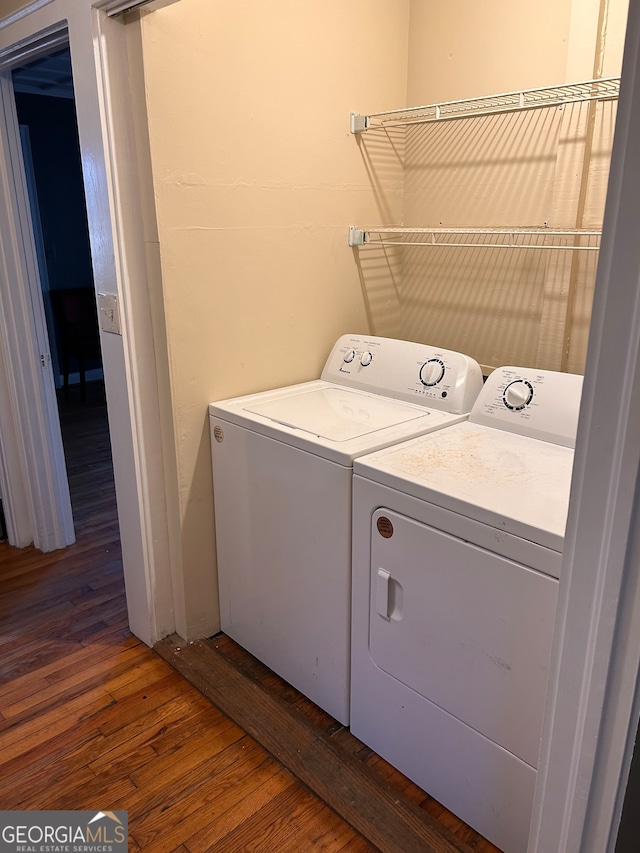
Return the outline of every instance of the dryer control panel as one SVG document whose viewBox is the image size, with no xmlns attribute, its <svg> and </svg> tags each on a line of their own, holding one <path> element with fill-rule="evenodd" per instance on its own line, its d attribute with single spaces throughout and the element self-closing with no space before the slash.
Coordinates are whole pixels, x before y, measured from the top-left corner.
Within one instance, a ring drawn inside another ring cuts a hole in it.
<svg viewBox="0 0 640 853">
<path fill-rule="evenodd" d="M 482 387 L 481 369 L 475 360 L 461 353 L 414 342 L 372 336 L 344 335 L 336 342 L 321 374 L 323 380 L 456 414 L 468 414 Z"/>
<path fill-rule="evenodd" d="M 575 374 L 507 366 L 494 370 L 488 378 L 472 409 L 469 421 L 573 448 L 575 443 L 583 377 Z"/>
</svg>

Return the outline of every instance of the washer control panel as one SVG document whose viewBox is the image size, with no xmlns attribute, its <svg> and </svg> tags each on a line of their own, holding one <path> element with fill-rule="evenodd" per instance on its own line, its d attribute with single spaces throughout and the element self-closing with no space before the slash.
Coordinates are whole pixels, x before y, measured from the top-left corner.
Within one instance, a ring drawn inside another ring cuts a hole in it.
<svg viewBox="0 0 640 853">
<path fill-rule="evenodd" d="M 475 360 L 463 354 L 419 343 L 372 336 L 345 335 L 337 341 L 328 359 L 321 376 L 323 380 L 345 385 L 457 414 L 469 412 L 482 387 L 481 369 Z"/>
<path fill-rule="evenodd" d="M 580 375 L 508 366 L 496 369 L 489 376 L 473 407 L 469 421 L 574 448 L 583 379 Z"/>
</svg>

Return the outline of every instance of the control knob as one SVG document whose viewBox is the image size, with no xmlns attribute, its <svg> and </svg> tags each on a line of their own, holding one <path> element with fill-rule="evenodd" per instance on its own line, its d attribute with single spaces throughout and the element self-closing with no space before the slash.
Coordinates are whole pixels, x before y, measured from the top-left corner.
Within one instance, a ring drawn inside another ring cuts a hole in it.
<svg viewBox="0 0 640 853">
<path fill-rule="evenodd" d="M 360 364 L 364 367 L 370 365 L 373 359 L 373 354 L 370 352 L 364 352 L 361 357 Z"/>
<path fill-rule="evenodd" d="M 349 363 L 353 361 L 356 355 L 356 351 L 353 349 L 349 349 L 345 354 L 343 358 L 344 363 Z"/>
<path fill-rule="evenodd" d="M 433 358 L 435 359 L 430 359 L 422 365 L 419 376 L 422 384 L 428 387 L 436 386 L 442 379 L 445 372 L 445 364 L 439 359 Z"/>
<path fill-rule="evenodd" d="M 505 389 L 503 395 L 503 401 L 506 407 L 511 410 L 519 411 L 525 408 L 532 400 L 534 391 L 531 383 L 522 379 L 512 381 Z"/>
</svg>

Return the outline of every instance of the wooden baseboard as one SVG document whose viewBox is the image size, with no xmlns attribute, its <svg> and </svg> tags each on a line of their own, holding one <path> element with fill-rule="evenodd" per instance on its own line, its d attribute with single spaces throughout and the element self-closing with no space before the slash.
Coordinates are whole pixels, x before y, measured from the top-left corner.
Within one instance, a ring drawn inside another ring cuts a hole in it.
<svg viewBox="0 0 640 853">
<path fill-rule="evenodd" d="M 267 689 L 251 676 L 252 658 L 242 651 L 244 662 L 239 666 L 227 650 L 231 641 L 224 637 L 185 643 L 176 634 L 157 643 L 154 650 L 196 687 L 215 705 L 277 759 L 306 786 L 383 853 L 477 853 L 479 846 L 470 846 L 385 779 L 358 756 L 361 751 L 370 752 L 345 729 L 318 709 L 315 722 L 291 697 L 292 688 L 282 682 L 276 689 Z"/>
</svg>

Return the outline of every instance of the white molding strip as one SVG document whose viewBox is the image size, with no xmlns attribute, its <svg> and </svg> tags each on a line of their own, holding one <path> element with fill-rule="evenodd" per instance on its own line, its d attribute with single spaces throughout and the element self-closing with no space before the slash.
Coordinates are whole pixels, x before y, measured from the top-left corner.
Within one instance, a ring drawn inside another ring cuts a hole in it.
<svg viewBox="0 0 640 853">
<path fill-rule="evenodd" d="M 59 22 L 44 30 L 35 38 L 27 38 L 12 45 L 4 50 L 0 50 L 0 68 L 9 68 L 32 61 L 38 57 L 49 54 L 60 49 L 68 44 L 68 32 L 65 22 Z"/>
<path fill-rule="evenodd" d="M 108 17 L 114 17 L 147 5 L 153 0 L 108 0 L 108 2 L 98 4 L 97 7 L 102 11 L 106 12 Z"/>
<path fill-rule="evenodd" d="M 51 0 L 32 0 L 34 1 L 4 18 L 0 22 L 0 30 L 10 26 L 25 18 L 29 15 L 40 10 L 53 1 Z"/>
<path fill-rule="evenodd" d="M 640 4 L 631 3 L 620 96 L 592 318 L 562 574 L 555 639 L 529 853 L 613 853 L 638 721 L 637 693 L 640 658 L 640 558 L 638 536 L 640 473 L 640 249 L 637 233 L 640 207 Z"/>
<path fill-rule="evenodd" d="M 177 2 L 177 0 L 98 0 L 93 3 L 94 7 L 102 12 L 105 12 L 108 17 L 116 17 L 125 14 L 126 12 L 138 10 L 145 6 L 148 11 L 154 11 L 173 2 Z"/>
</svg>

